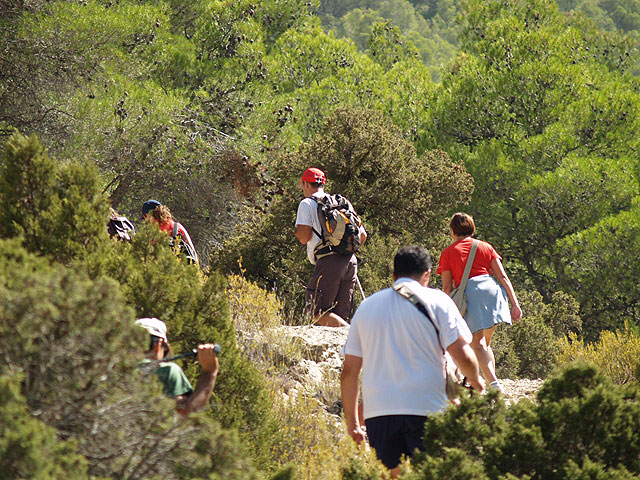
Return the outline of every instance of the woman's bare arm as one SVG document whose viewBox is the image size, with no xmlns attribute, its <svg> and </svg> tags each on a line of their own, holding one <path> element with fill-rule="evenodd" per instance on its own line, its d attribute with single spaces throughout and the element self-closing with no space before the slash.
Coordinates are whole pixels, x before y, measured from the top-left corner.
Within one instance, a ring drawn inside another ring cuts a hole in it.
<svg viewBox="0 0 640 480">
<path fill-rule="evenodd" d="M 443 290 L 446 294 L 450 294 L 454 287 L 453 282 L 452 273 L 450 270 L 446 270 L 441 273 L 442 280 Z"/>
<path fill-rule="evenodd" d="M 511 317 L 513 322 L 515 323 L 521 319 L 522 312 L 517 300 L 515 292 L 501 262 L 498 258 L 494 258 L 491 263 L 491 269 L 494 276 L 505 289 L 511 305 Z"/>
</svg>

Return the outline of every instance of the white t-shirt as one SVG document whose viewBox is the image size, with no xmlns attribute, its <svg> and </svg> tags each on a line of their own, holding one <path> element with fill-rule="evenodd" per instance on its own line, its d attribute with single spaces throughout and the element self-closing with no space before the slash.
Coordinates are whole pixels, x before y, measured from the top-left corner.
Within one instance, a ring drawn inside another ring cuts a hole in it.
<svg viewBox="0 0 640 480">
<path fill-rule="evenodd" d="M 308 197 L 300 202 L 297 212 L 296 225 L 302 225 L 311 226 L 316 232 L 321 233 L 321 226 L 317 211 L 317 202 Z M 312 232 L 312 237 L 306 245 L 307 249 L 307 257 L 312 264 L 316 264 L 315 260 L 314 249 L 321 239 L 316 233 Z M 318 191 L 314 193 L 312 197 L 322 198 L 326 193 Z"/>
<path fill-rule="evenodd" d="M 408 300 L 390 288 L 378 292 L 367 298 L 354 313 L 344 352 L 362 358 L 362 390 L 365 419 L 386 415 L 426 415 L 440 411 L 446 407 L 445 376 L 442 348 L 446 349 L 461 336 L 470 343 L 473 336 L 450 297 L 442 291 L 424 287 L 414 280 L 407 278 L 400 278 L 395 283 L 405 283 L 422 301 L 439 329 L 440 344 L 432 323 Z"/>
</svg>

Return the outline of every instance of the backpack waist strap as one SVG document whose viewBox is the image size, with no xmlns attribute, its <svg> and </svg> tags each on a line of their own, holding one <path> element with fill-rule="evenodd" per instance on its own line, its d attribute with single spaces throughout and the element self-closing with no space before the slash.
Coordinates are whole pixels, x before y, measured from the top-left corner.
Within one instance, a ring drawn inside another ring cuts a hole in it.
<svg viewBox="0 0 640 480">
<path fill-rule="evenodd" d="M 317 260 L 326 256 L 336 253 L 333 246 L 326 246 L 324 247 L 319 249 L 315 251 L 315 256 L 316 260 Z"/>
</svg>

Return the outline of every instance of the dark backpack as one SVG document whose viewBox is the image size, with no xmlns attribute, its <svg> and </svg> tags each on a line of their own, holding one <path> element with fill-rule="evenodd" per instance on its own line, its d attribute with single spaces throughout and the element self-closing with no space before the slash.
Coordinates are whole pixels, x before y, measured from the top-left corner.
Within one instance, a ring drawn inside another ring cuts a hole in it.
<svg viewBox="0 0 640 480">
<path fill-rule="evenodd" d="M 135 228 L 132 222 L 127 218 L 123 216 L 116 217 L 111 217 L 107 224 L 107 230 L 110 237 L 118 240 L 127 241 L 131 241 L 132 237 L 135 233 Z"/>
<path fill-rule="evenodd" d="M 181 235 L 178 230 L 178 222 L 174 220 L 174 225 L 171 238 L 170 244 L 172 248 L 177 248 L 180 255 L 187 259 L 187 263 L 191 264 L 193 263 L 198 264 L 198 259 L 197 254 L 194 248 L 190 243 L 185 241 Z"/>
<path fill-rule="evenodd" d="M 343 255 L 351 255 L 357 252 L 361 246 L 360 233 L 361 220 L 347 199 L 339 194 L 327 195 L 323 197 L 311 197 L 317 204 L 317 212 L 321 227 L 321 232 L 312 231 L 321 239 L 315 249 L 316 260 L 333 252 Z"/>
</svg>

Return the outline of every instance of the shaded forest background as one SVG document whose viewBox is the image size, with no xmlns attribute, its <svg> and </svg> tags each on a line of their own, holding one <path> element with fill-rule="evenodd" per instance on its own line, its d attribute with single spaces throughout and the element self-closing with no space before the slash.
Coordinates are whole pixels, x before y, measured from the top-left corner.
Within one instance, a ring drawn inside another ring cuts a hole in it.
<svg viewBox="0 0 640 480">
<path fill-rule="evenodd" d="M 23 458 L 31 467 L 117 478 L 148 478 L 150 460 L 158 462 L 156 474 L 186 478 L 259 478 L 269 475 L 293 476 L 286 463 L 321 468 L 302 449 L 336 459 L 330 476 L 357 474 L 352 446 L 342 445 L 324 425 L 311 448 L 300 430 L 284 428 L 300 420 L 277 396 L 286 366 L 259 362 L 244 348 L 236 330 L 240 320 L 270 328 L 277 323 L 304 325 L 303 293 L 311 268 L 293 234 L 296 206 L 302 195 L 295 186 L 303 169 L 314 165 L 328 173 L 327 189 L 347 195 L 362 216 L 371 236 L 360 254 L 359 276 L 367 294 L 388 285 L 391 261 L 398 246 L 412 242 L 428 246 L 435 260 L 449 242 L 447 218 L 462 209 L 476 218 L 478 237 L 493 244 L 501 255 L 526 313 L 519 326 L 496 334 L 496 353 L 501 376 L 539 378 L 576 358 L 589 358 L 617 384 L 637 383 L 637 338 L 640 321 L 640 184 L 640 0 L 548 1 L 416 0 L 312 1 L 292 0 L 236 1 L 114 0 L 44 1 L 6 0 L 0 3 L 0 141 L 3 145 L 0 185 L 0 226 L 2 370 L 0 397 L 18 423 L 43 441 Z M 143 430 L 151 415 L 160 415 L 153 384 L 141 390 L 131 368 L 142 339 L 131 330 L 133 318 L 153 315 L 166 320 L 177 348 L 215 337 L 225 347 L 225 364 L 210 412 L 187 424 L 174 425 L 168 412 L 151 430 Z M 104 231 L 109 206 L 135 220 L 147 198 L 158 198 L 187 227 L 203 260 L 202 270 L 181 263 L 164 245 L 158 233 L 144 224 L 132 244 L 112 244 Z M 582 369 L 577 376 L 598 388 L 605 379 Z M 123 432 L 146 431 L 122 445 Z M 188 445 L 180 442 L 185 432 L 196 432 Z M 120 408 L 136 413 L 125 423 Z M 259 305 L 247 314 L 240 304 Z M 305 402 L 309 419 L 316 407 Z"/>
</svg>

